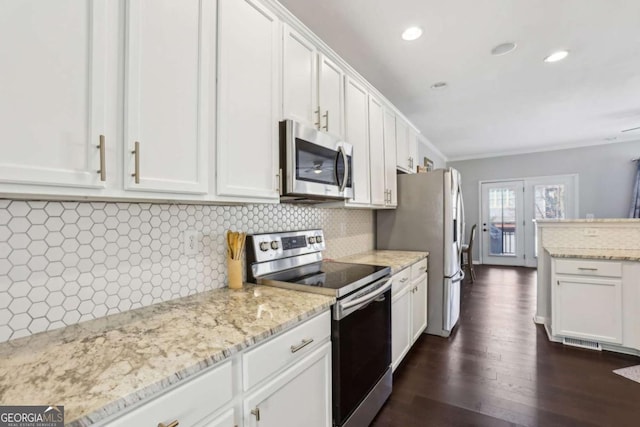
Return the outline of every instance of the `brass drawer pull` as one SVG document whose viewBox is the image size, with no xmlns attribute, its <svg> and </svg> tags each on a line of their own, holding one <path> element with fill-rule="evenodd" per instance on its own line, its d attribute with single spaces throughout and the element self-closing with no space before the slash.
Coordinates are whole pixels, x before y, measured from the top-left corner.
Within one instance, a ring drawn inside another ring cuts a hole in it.
<svg viewBox="0 0 640 427">
<path fill-rule="evenodd" d="M 294 353 L 300 350 L 313 342 L 315 340 L 312 338 L 308 338 L 310 339 L 303 339 L 300 345 L 293 345 L 290 347 L 291 353 Z"/>
<path fill-rule="evenodd" d="M 100 168 L 97 172 L 100 176 L 100 181 L 106 181 L 106 170 L 105 147 L 105 136 L 100 134 L 99 139 L 99 145 L 96 146 L 99 150 L 100 160 Z"/>
<path fill-rule="evenodd" d="M 134 173 L 131 174 L 132 177 L 134 177 L 135 183 L 138 184 L 140 183 L 140 142 L 136 141 L 134 146 L 134 150 L 130 152 L 134 155 Z"/>
<path fill-rule="evenodd" d="M 257 406 L 256 408 L 250 411 L 250 413 L 256 417 L 256 421 L 260 421 L 260 410 Z"/>
<path fill-rule="evenodd" d="M 582 267 L 578 267 L 578 270 L 589 271 L 596 271 L 599 269 L 595 268 L 590 268 Z"/>
<path fill-rule="evenodd" d="M 402 283 L 404 283 L 409 279 L 406 277 L 403 278 L 399 281 Z"/>
<path fill-rule="evenodd" d="M 174 420 L 174 421 L 168 424 L 161 423 L 163 422 L 158 423 L 158 427 L 176 427 L 179 425 L 179 421 L 178 420 Z"/>
</svg>

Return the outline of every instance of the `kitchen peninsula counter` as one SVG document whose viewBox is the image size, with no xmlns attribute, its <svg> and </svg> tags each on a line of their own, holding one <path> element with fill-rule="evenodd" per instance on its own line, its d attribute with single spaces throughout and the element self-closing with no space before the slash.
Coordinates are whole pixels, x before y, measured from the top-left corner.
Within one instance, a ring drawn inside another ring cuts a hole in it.
<svg viewBox="0 0 640 427">
<path fill-rule="evenodd" d="M 84 426 L 105 418 L 156 394 L 243 350 L 328 309 L 336 300 L 332 297 L 269 287 L 247 285 L 241 290 L 219 289 L 126 312 L 7 342 L 0 344 L 0 401 L 16 405 L 51 404 L 65 405 L 65 425 Z"/>
</svg>

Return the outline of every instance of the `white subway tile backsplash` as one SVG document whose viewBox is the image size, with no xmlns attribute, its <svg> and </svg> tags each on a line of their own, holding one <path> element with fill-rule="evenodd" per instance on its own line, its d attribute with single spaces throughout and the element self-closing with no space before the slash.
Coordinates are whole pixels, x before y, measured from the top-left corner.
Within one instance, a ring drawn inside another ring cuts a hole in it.
<svg viewBox="0 0 640 427">
<path fill-rule="evenodd" d="M 374 249 L 373 212 L 366 210 L 329 209 L 291 205 L 208 206 L 87 202 L 56 202 L 0 200 L 0 342 L 211 289 L 226 286 L 226 260 L 225 233 L 227 229 L 242 230 L 251 233 L 313 228 L 324 228 L 327 243 L 326 258 L 335 258 Z M 188 229 L 197 230 L 199 240 L 199 253 L 193 257 L 183 255 L 183 232 Z"/>
</svg>

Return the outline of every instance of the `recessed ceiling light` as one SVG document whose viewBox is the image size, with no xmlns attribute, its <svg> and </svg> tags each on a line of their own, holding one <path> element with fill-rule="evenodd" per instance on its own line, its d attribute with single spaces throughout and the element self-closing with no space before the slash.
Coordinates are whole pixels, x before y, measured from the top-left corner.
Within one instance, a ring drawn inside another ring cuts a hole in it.
<svg viewBox="0 0 640 427">
<path fill-rule="evenodd" d="M 496 46 L 491 50 L 491 54 L 495 56 L 499 56 L 507 54 L 511 52 L 516 49 L 517 45 L 516 43 L 510 42 L 506 42 L 508 43 L 503 43 Z"/>
<path fill-rule="evenodd" d="M 431 89 L 442 89 L 448 86 L 449 85 L 445 82 L 437 82 L 431 85 Z"/>
<path fill-rule="evenodd" d="M 561 50 L 553 53 L 545 58 L 544 61 L 550 63 L 559 61 L 567 57 L 569 53 L 569 52 L 565 50 Z"/>
<path fill-rule="evenodd" d="M 418 39 L 423 33 L 423 31 L 420 27 L 414 26 L 406 29 L 402 34 L 402 38 L 407 41 L 412 41 Z"/>
</svg>

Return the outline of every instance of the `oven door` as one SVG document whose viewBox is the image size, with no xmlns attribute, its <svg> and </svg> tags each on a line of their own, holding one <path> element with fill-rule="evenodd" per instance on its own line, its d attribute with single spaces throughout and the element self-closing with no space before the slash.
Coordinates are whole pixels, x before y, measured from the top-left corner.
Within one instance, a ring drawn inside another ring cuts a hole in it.
<svg viewBox="0 0 640 427">
<path fill-rule="evenodd" d="M 281 151 L 286 155 L 281 160 L 285 175 L 284 196 L 300 196 L 320 198 L 348 199 L 353 197 L 352 168 L 352 159 L 353 149 L 351 145 L 325 133 L 291 120 L 281 121 Z"/>
<path fill-rule="evenodd" d="M 391 281 L 387 277 L 352 295 L 338 301 L 333 307 L 332 326 L 333 376 L 333 407 L 334 425 L 341 427 L 361 404 L 389 369 L 391 362 Z M 372 416 L 380 409 L 376 407 Z"/>
</svg>

